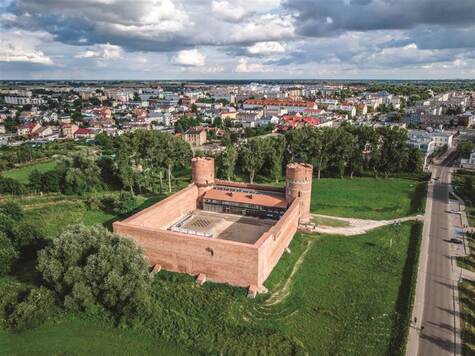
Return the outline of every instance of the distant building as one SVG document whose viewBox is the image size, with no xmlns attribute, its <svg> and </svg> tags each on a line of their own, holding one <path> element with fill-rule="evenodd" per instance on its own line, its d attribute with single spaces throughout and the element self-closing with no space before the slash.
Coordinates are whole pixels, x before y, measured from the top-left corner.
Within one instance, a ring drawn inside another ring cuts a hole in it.
<svg viewBox="0 0 475 356">
<path fill-rule="evenodd" d="M 17 127 L 17 135 L 19 136 L 28 137 L 32 135 L 38 131 L 42 126 L 39 124 L 35 122 L 31 122 Z"/>
<path fill-rule="evenodd" d="M 61 132 L 63 137 L 67 139 L 75 139 L 74 134 L 79 128 L 77 125 L 73 124 L 64 124 L 61 128 Z"/>
<path fill-rule="evenodd" d="M 460 167 L 465 169 L 474 170 L 475 170 L 475 152 L 473 152 L 469 155 L 471 156 L 467 159 L 462 158 L 460 163 Z"/>
<path fill-rule="evenodd" d="M 191 146 L 196 147 L 201 146 L 206 143 L 207 139 L 207 133 L 205 128 L 203 127 L 193 127 L 189 129 L 188 129 L 183 136 L 184 140 L 190 144 Z"/>
</svg>

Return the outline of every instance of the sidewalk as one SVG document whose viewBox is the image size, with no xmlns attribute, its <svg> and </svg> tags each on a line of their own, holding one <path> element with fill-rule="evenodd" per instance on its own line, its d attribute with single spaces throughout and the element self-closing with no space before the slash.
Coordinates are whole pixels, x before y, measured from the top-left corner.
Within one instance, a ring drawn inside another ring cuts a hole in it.
<svg viewBox="0 0 475 356">
<path fill-rule="evenodd" d="M 433 184 L 429 182 L 426 203 L 426 208 L 424 217 L 424 221 L 421 245 L 420 249 L 416 284 L 416 288 L 413 307 L 411 317 L 411 323 L 408 335 L 406 349 L 406 356 L 415 356 L 418 354 L 419 344 L 419 330 L 416 326 L 412 325 L 412 321 L 417 320 L 423 321 L 423 316 L 425 296 L 426 273 L 429 253 L 429 238 L 432 211 L 433 193 Z M 432 171 L 431 180 L 435 177 L 435 171 Z"/>
</svg>

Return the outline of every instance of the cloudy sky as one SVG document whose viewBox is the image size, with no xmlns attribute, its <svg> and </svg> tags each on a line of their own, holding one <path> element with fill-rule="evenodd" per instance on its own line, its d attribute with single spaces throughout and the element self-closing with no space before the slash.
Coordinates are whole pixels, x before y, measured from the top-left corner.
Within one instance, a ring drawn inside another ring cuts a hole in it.
<svg viewBox="0 0 475 356">
<path fill-rule="evenodd" d="M 172 0 L 0 0 L 0 79 L 212 79 L 285 78 L 418 79 L 475 78 L 475 0 Z"/>
</svg>

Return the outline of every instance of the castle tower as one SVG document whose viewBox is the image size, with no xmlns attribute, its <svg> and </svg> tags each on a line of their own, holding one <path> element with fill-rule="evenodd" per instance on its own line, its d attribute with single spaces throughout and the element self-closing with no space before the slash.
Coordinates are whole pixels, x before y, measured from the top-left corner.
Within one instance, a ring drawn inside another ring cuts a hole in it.
<svg viewBox="0 0 475 356">
<path fill-rule="evenodd" d="M 311 200 L 312 178 L 313 167 L 309 164 L 291 163 L 286 166 L 286 199 L 289 204 L 296 198 L 300 198 L 300 222 L 305 223 L 310 221 L 310 204 Z"/>
<path fill-rule="evenodd" d="M 214 184 L 215 176 L 215 165 L 214 158 L 208 157 L 196 157 L 192 159 L 192 181 L 198 186 L 200 194 L 206 190 L 206 189 Z"/>
</svg>

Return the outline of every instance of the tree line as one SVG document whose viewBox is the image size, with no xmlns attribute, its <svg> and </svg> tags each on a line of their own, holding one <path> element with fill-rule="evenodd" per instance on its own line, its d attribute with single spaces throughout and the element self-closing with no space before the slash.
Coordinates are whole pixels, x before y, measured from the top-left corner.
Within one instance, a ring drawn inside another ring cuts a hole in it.
<svg viewBox="0 0 475 356">
<path fill-rule="evenodd" d="M 325 176 L 342 178 L 346 176 L 352 178 L 356 175 L 369 174 L 386 178 L 395 173 L 421 173 L 423 165 L 422 153 L 416 148 L 408 144 L 407 131 L 396 127 L 388 127 L 374 128 L 366 126 L 343 125 L 338 128 L 308 128 L 289 131 L 283 136 L 250 139 L 238 146 L 228 145 L 224 151 L 216 156 L 218 177 L 231 180 L 235 175 L 247 174 L 250 182 L 254 182 L 256 175 L 262 175 L 278 181 L 281 177 L 285 165 L 290 162 L 311 163 L 314 167 L 314 175 L 318 178 Z"/>
</svg>

